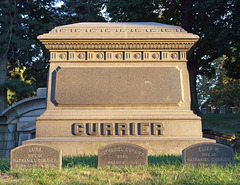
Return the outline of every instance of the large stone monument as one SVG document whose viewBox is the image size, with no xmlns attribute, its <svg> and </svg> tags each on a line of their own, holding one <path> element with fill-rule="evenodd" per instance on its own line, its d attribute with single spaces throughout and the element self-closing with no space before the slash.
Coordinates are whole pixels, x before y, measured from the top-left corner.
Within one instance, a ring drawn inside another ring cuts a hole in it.
<svg viewBox="0 0 240 185">
<path fill-rule="evenodd" d="M 180 27 L 156 23 L 78 23 L 56 27 L 48 33 L 37 37 L 50 52 L 50 63 L 47 102 L 47 108 L 44 114 L 37 119 L 36 128 L 36 139 L 23 142 L 24 145 L 31 144 L 43 144 L 53 146 L 62 150 L 64 155 L 97 154 L 99 148 L 109 144 L 118 143 L 127 143 L 136 144 L 147 149 L 149 154 L 180 154 L 183 149 L 193 144 L 210 141 L 202 138 L 201 119 L 190 110 L 190 97 L 189 78 L 187 68 L 187 53 L 196 42 L 199 37 L 186 31 Z"/>
</svg>

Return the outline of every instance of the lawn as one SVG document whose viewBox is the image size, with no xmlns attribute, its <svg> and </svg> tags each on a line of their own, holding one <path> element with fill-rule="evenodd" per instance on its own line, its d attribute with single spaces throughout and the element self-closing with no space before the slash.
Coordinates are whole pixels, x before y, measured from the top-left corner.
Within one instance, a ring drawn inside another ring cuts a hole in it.
<svg viewBox="0 0 240 185">
<path fill-rule="evenodd" d="M 207 115 L 202 115 L 203 128 L 209 128 L 214 130 L 215 131 L 222 132 L 232 134 L 236 133 L 235 132 L 235 130 L 240 129 L 240 114 L 209 114 Z"/>
<path fill-rule="evenodd" d="M 235 164 L 224 167 L 215 165 L 196 167 L 187 166 L 182 164 L 181 156 L 168 155 L 152 156 L 148 156 L 148 167 L 125 167 L 119 168 L 115 167 L 99 168 L 97 166 L 97 156 L 64 157 L 62 168 L 61 170 L 47 169 L 34 169 L 10 170 L 10 161 L 7 159 L 0 159 L 0 184 L 30 184 L 34 185 L 39 184 L 47 185 L 54 184 L 120 184 L 240 184 L 240 153 L 235 153 Z M 228 133 L 234 133 L 235 129 L 240 129 L 240 114 L 228 114 L 224 115 L 216 114 L 211 114 L 202 116 L 204 127 L 210 128 L 217 131 Z"/>
<path fill-rule="evenodd" d="M 240 184 L 240 154 L 235 154 L 235 164 L 225 167 L 213 165 L 209 166 L 193 167 L 183 165 L 181 161 L 181 156 L 149 156 L 149 163 L 148 167 L 125 167 L 119 168 L 115 167 L 97 168 L 97 156 L 73 157 L 63 157 L 63 166 L 61 170 L 47 169 L 36 169 L 14 170 L 9 170 L 9 160 L 0 160 L 1 168 L 0 184 L 33 184 L 31 185 L 42 184 L 46 185 L 55 184 L 121 184 Z"/>
</svg>

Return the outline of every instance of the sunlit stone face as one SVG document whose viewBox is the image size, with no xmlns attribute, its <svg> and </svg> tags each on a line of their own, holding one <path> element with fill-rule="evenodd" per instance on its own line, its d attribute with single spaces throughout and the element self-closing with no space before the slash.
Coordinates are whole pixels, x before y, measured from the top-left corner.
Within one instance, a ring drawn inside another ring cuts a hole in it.
<svg viewBox="0 0 240 185">
<path fill-rule="evenodd" d="M 187 53 L 196 42 L 199 37 L 186 31 L 178 26 L 155 23 L 146 23 L 79 23 L 56 27 L 48 33 L 39 36 L 38 38 L 50 52 L 48 84 L 47 108 L 43 115 L 37 119 L 36 128 L 36 142 L 57 146 L 63 151 L 63 155 L 76 155 L 97 154 L 98 149 L 108 144 L 115 143 L 133 143 L 147 149 L 149 154 L 180 154 L 181 150 L 187 146 L 202 141 L 202 134 L 201 119 L 190 110 L 190 97 L 189 78 L 187 68 Z M 125 163 L 121 160 L 114 160 L 110 163 Z M 119 158 L 124 158 L 126 154 L 121 154 Z"/>
</svg>

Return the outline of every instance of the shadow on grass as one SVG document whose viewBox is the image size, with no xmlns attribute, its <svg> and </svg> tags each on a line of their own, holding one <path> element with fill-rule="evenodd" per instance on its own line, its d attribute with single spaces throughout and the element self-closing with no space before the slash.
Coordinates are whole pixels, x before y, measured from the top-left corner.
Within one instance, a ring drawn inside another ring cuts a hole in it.
<svg viewBox="0 0 240 185">
<path fill-rule="evenodd" d="M 98 156 L 94 155 L 96 156 L 86 156 L 68 157 L 63 157 L 63 166 L 61 167 L 72 167 L 78 165 L 82 166 L 86 166 L 90 167 L 97 168 L 98 164 Z M 162 156 L 149 156 L 148 159 L 148 164 L 151 165 L 161 165 L 165 164 L 174 165 L 180 165 L 182 164 L 182 160 L 181 156 L 169 155 L 164 155 Z"/>
<path fill-rule="evenodd" d="M 0 172 L 2 172 L 9 171 L 10 167 L 10 160 L 8 159 L 0 159 Z"/>
<path fill-rule="evenodd" d="M 77 165 L 86 166 L 90 167 L 97 168 L 98 164 L 98 157 L 95 155 L 91 155 L 93 156 L 84 156 L 68 157 L 63 157 L 62 164 L 63 169 L 65 167 L 72 167 Z"/>
<path fill-rule="evenodd" d="M 238 153 L 235 153 L 235 158 L 234 156 L 235 164 L 240 165 L 240 152 L 236 152 Z"/>
<path fill-rule="evenodd" d="M 159 156 L 149 156 L 148 159 L 148 164 L 151 165 L 161 165 L 165 164 L 174 165 L 181 165 L 182 163 L 182 156 L 178 155 L 163 155 Z"/>
</svg>

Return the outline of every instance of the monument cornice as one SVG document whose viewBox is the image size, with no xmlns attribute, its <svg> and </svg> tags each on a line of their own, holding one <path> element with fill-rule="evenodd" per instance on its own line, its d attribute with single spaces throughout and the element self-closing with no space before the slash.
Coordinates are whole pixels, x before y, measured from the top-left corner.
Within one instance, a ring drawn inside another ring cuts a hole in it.
<svg viewBox="0 0 240 185">
<path fill-rule="evenodd" d="M 97 40 L 91 41 L 85 41 L 57 40 L 42 40 L 42 42 L 48 50 L 52 51 L 55 50 L 85 50 L 83 51 L 90 50 L 176 50 L 187 51 L 194 45 L 195 41 L 189 40 L 164 41 L 152 41 L 150 40 L 142 41 L 95 41 Z"/>
<path fill-rule="evenodd" d="M 61 26 L 56 27 L 46 34 L 41 35 L 37 38 L 40 40 L 49 39 L 76 39 L 80 40 L 89 39 L 97 39 L 95 40 L 102 39 L 140 39 L 144 38 L 149 39 L 164 39 L 168 38 L 175 39 L 188 39 L 190 38 L 196 41 L 200 38 L 198 36 L 191 33 L 186 32 L 184 29 L 179 26 L 168 25 L 159 23 L 147 22 L 132 22 L 110 23 L 100 23 L 98 22 L 86 23 L 82 22 L 84 23 L 79 23 Z"/>
</svg>

